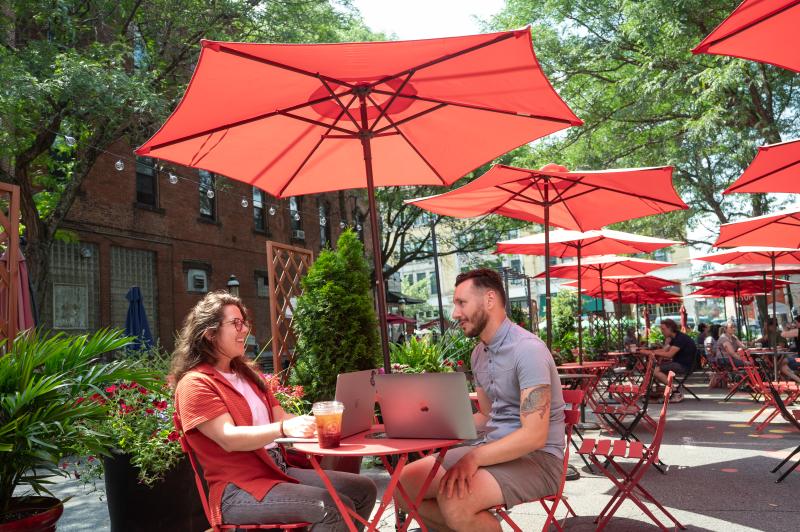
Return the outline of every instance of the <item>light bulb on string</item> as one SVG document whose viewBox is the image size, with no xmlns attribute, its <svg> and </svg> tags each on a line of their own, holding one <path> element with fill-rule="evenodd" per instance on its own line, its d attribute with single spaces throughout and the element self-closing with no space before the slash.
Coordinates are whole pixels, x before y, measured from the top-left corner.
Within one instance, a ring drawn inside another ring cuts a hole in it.
<svg viewBox="0 0 800 532">
<path fill-rule="evenodd" d="M 117 160 L 115 164 L 115 168 L 117 171 L 121 171 L 124 170 L 125 166 L 123 161 L 120 159 L 118 160 Z"/>
<path fill-rule="evenodd" d="M 356 230 L 361 232 L 362 228 L 361 224 L 357 224 L 356 226 Z"/>
<path fill-rule="evenodd" d="M 174 185 L 178 183 L 178 177 L 174 173 L 170 172 L 168 178 L 169 179 L 169 183 Z"/>
<path fill-rule="evenodd" d="M 69 136 L 70 135 L 65 135 L 64 138 L 65 141 L 68 146 L 73 146 L 75 145 L 77 141 L 76 141 L 75 137 Z"/>
<path fill-rule="evenodd" d="M 295 212 L 293 216 L 293 218 L 295 221 L 299 221 L 300 219 L 300 214 L 296 212 Z"/>
<path fill-rule="evenodd" d="M 209 199 L 213 199 L 215 197 L 215 193 L 213 189 L 208 189 L 206 193 L 206 195 Z"/>
<path fill-rule="evenodd" d="M 268 210 L 270 216 L 274 216 L 276 214 L 276 210 L 274 206 L 270 206 Z"/>
<path fill-rule="evenodd" d="M 241 205 L 243 208 L 247 208 L 249 205 L 249 203 L 247 199 L 246 198 L 242 198 L 241 203 Z"/>
<path fill-rule="evenodd" d="M 340 221 L 340 223 L 339 225 L 340 229 L 344 229 L 346 227 L 346 223 L 344 221 Z"/>
<path fill-rule="evenodd" d="M 320 220 L 320 226 L 325 227 L 327 223 L 327 221 L 325 217 L 321 217 Z"/>
</svg>

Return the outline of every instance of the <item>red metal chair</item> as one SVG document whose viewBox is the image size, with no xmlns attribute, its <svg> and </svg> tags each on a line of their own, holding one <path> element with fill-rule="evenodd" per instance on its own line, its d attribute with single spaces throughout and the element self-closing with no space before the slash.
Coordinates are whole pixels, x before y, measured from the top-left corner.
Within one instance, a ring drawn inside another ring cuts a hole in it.
<svg viewBox="0 0 800 532">
<path fill-rule="evenodd" d="M 567 514 L 565 518 L 570 515 L 575 516 L 576 514 L 563 495 L 569 458 L 569 446 L 574 425 L 580 421 L 580 412 L 579 408 L 583 398 L 583 390 L 562 390 L 564 401 L 572 406 L 565 410 L 566 443 L 564 453 L 562 473 L 557 493 L 543 498 L 530 500 L 525 502 L 539 502 L 547 514 L 547 518 L 541 531 L 549 530 L 551 522 L 559 532 L 563 529 L 555 514 L 559 504 L 563 502 L 567 509 Z M 522 530 L 511 518 L 506 507 L 502 505 L 492 508 L 515 532 L 522 532 Z"/>
<path fill-rule="evenodd" d="M 782 400 L 780 392 L 769 382 L 769 387 L 770 393 L 783 418 L 800 431 L 800 410 L 796 409 L 790 412 Z M 774 468 L 770 471 L 773 473 L 777 472 L 798 453 L 800 452 L 800 444 L 781 462 Z M 800 460 L 797 460 L 789 469 L 782 473 L 780 477 L 775 482 L 780 483 L 788 475 L 800 465 Z"/>
<path fill-rule="evenodd" d="M 599 403 L 593 412 L 601 419 L 606 427 L 616 432 L 624 439 L 630 439 L 633 431 L 642 419 L 654 430 L 657 422 L 647 413 L 649 402 L 649 391 L 652 385 L 654 365 L 654 356 L 650 354 L 646 363 L 644 374 L 640 382 L 621 383 L 609 386 L 608 391 L 619 404 Z M 626 420 L 631 417 L 630 423 Z"/>
<path fill-rule="evenodd" d="M 745 368 L 751 389 L 758 394 L 764 399 L 764 404 L 751 418 L 746 424 L 752 425 L 760 416 L 771 408 L 773 410 L 768 413 L 766 418 L 756 428 L 756 432 L 761 432 L 770 424 L 772 420 L 780 414 L 778 403 L 788 405 L 794 402 L 800 395 L 800 387 L 794 382 L 775 381 L 771 382 L 763 377 L 758 365 L 747 354 L 748 364 Z M 772 389 L 779 393 L 777 401 L 771 392 Z M 781 394 L 785 394 L 785 399 L 781 398 Z"/>
<path fill-rule="evenodd" d="M 203 474 L 202 469 L 193 452 L 183 431 L 179 417 L 176 412 L 173 416 L 173 422 L 180 436 L 179 439 L 182 449 L 188 456 L 195 475 L 196 484 L 206 517 L 211 523 L 211 514 L 208 499 L 208 487 Z M 312 524 L 307 522 L 301 522 L 297 523 L 280 523 L 258 524 L 233 524 L 227 523 L 212 527 L 213 532 L 219 532 L 222 530 L 232 530 L 236 529 L 253 530 L 278 530 L 285 531 L 289 530 L 304 531 Z"/>
<path fill-rule="evenodd" d="M 616 486 L 617 490 L 595 521 L 598 525 L 597 530 L 601 530 L 605 527 L 624 501 L 628 498 L 635 504 L 658 526 L 663 530 L 668 530 L 642 501 L 640 496 L 656 506 L 680 529 L 687 528 L 677 521 L 641 484 L 641 480 L 651 465 L 656 463 L 666 424 L 666 416 L 675 373 L 669 372 L 667 385 L 664 391 L 664 400 L 653 441 L 649 446 L 637 441 L 629 441 L 622 439 L 585 439 L 578 453 L 589 457 L 592 461 Z M 627 471 L 616 462 L 623 458 L 639 460 L 631 470 Z M 613 467 L 614 472 L 602 464 L 606 461 Z"/>
</svg>

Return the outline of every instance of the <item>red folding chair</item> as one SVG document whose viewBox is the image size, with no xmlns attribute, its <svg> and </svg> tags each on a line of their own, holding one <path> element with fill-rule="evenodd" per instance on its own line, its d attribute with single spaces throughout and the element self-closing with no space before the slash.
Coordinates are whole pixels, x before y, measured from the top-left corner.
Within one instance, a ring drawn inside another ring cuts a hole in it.
<svg viewBox="0 0 800 532">
<path fill-rule="evenodd" d="M 559 532 L 563 529 L 555 514 L 559 504 L 563 502 L 567 509 L 565 519 L 570 515 L 575 516 L 576 514 L 563 495 L 569 458 L 569 444 L 571 440 L 574 425 L 580 421 L 580 412 L 579 408 L 583 398 L 583 390 L 562 390 L 564 401 L 571 405 L 571 409 L 565 409 L 566 442 L 564 454 L 562 473 L 557 494 L 531 500 L 525 502 L 539 502 L 547 514 L 547 518 L 541 531 L 547 531 L 552 523 Z M 512 520 L 508 512 L 510 509 L 503 504 L 492 508 L 515 532 L 522 532 L 521 528 Z"/>
<path fill-rule="evenodd" d="M 749 364 L 745 368 L 751 388 L 764 399 L 764 404 L 751 418 L 746 424 L 751 425 L 764 413 L 767 412 L 767 417 L 756 428 L 756 432 L 762 432 L 771 422 L 771 421 L 781 413 L 779 409 L 778 402 L 785 405 L 792 404 L 800 395 L 800 388 L 796 383 L 792 382 L 777 381 L 769 382 L 770 379 L 764 379 L 759 368 L 752 359 L 748 359 Z M 776 403 L 776 399 L 770 391 L 771 388 L 778 392 L 778 398 L 781 394 L 785 394 L 785 399 L 779 399 Z M 771 407 L 772 411 L 768 412 Z M 766 383 L 770 383 L 768 387 Z"/>
<path fill-rule="evenodd" d="M 796 409 L 789 411 L 786 404 L 783 403 L 780 392 L 770 383 L 769 388 L 771 394 L 783 418 L 798 430 L 800 430 L 800 410 Z M 787 457 L 771 470 L 772 473 L 776 473 L 796 455 L 800 452 L 800 445 L 798 445 Z M 800 465 L 800 460 L 797 460 L 791 467 L 781 474 L 775 483 L 780 483 L 793 471 Z"/>
<path fill-rule="evenodd" d="M 173 421 L 179 435 L 179 439 L 182 449 L 188 456 L 195 475 L 195 481 L 205 514 L 210 523 L 212 520 L 208 499 L 208 487 L 202 472 L 202 469 L 193 452 L 183 431 L 179 417 L 176 411 L 173 416 Z M 233 524 L 227 523 L 211 527 L 214 532 L 219 532 L 222 530 L 243 529 L 248 530 L 279 530 L 284 531 L 288 530 L 303 531 L 310 527 L 311 523 L 305 522 L 297 523 L 244 524 Z"/>
<path fill-rule="evenodd" d="M 647 413 L 649 402 L 649 392 L 652 384 L 654 367 L 654 355 L 649 355 L 645 367 L 644 375 L 641 382 L 620 383 L 609 386 L 608 391 L 612 398 L 617 400 L 618 404 L 599 403 L 594 410 L 595 414 L 603 421 L 607 428 L 616 432 L 624 439 L 629 440 L 633 431 L 642 419 L 654 430 L 657 422 Z M 628 417 L 631 421 L 627 422 Z"/>
<path fill-rule="evenodd" d="M 596 530 L 601 531 L 609 522 L 613 515 L 625 500 L 629 499 L 635 504 L 658 526 L 663 530 L 668 530 L 639 497 L 640 496 L 656 506 L 680 529 L 687 528 L 675 519 L 641 484 L 641 479 L 651 466 L 656 463 L 666 424 L 666 416 L 675 372 L 669 372 L 668 382 L 664 392 L 664 400 L 657 424 L 655 435 L 652 443 L 648 446 L 638 441 L 629 441 L 622 439 L 585 439 L 578 453 L 589 457 L 592 461 L 616 486 L 617 490 L 595 521 L 598 525 Z M 626 471 L 616 460 L 625 458 L 639 460 L 630 471 Z M 603 465 L 603 461 L 612 467 L 614 471 Z"/>
</svg>

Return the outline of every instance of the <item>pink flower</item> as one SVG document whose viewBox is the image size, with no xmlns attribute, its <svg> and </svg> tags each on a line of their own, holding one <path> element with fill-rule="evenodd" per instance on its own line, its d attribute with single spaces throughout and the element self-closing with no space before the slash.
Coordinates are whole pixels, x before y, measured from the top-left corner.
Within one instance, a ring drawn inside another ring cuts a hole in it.
<svg viewBox="0 0 800 532">
<path fill-rule="evenodd" d="M 87 460 L 88 462 L 92 462 L 95 461 L 95 457 L 93 456 L 89 456 Z"/>
<path fill-rule="evenodd" d="M 106 393 L 113 395 L 116 391 L 117 390 L 117 386 L 116 385 L 112 385 L 105 388 Z"/>
</svg>

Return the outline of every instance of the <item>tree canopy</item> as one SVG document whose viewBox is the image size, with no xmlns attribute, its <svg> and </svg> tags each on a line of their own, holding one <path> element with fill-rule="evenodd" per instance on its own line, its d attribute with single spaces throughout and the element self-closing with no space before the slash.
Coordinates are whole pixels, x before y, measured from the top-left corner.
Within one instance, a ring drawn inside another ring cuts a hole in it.
<svg viewBox="0 0 800 532">
<path fill-rule="evenodd" d="M 735 8 L 737 1 L 721 0 L 508 0 L 504 9 L 487 24 L 492 29 L 509 29 L 531 24 L 535 49 L 543 69 L 562 97 L 586 124 L 536 144 L 514 161 L 521 166 L 534 166 L 553 161 L 571 168 L 602 169 L 620 167 L 674 165 L 676 189 L 692 209 L 617 225 L 624 230 L 687 240 L 686 227 L 714 229 L 717 225 L 745 216 L 765 214 L 778 205 L 781 199 L 761 194 L 721 196 L 722 191 L 751 162 L 758 146 L 791 138 L 798 134 L 799 75 L 773 66 L 727 57 L 691 54 L 691 50 Z M 710 243 L 708 239 L 700 237 L 690 243 Z"/>
</svg>

